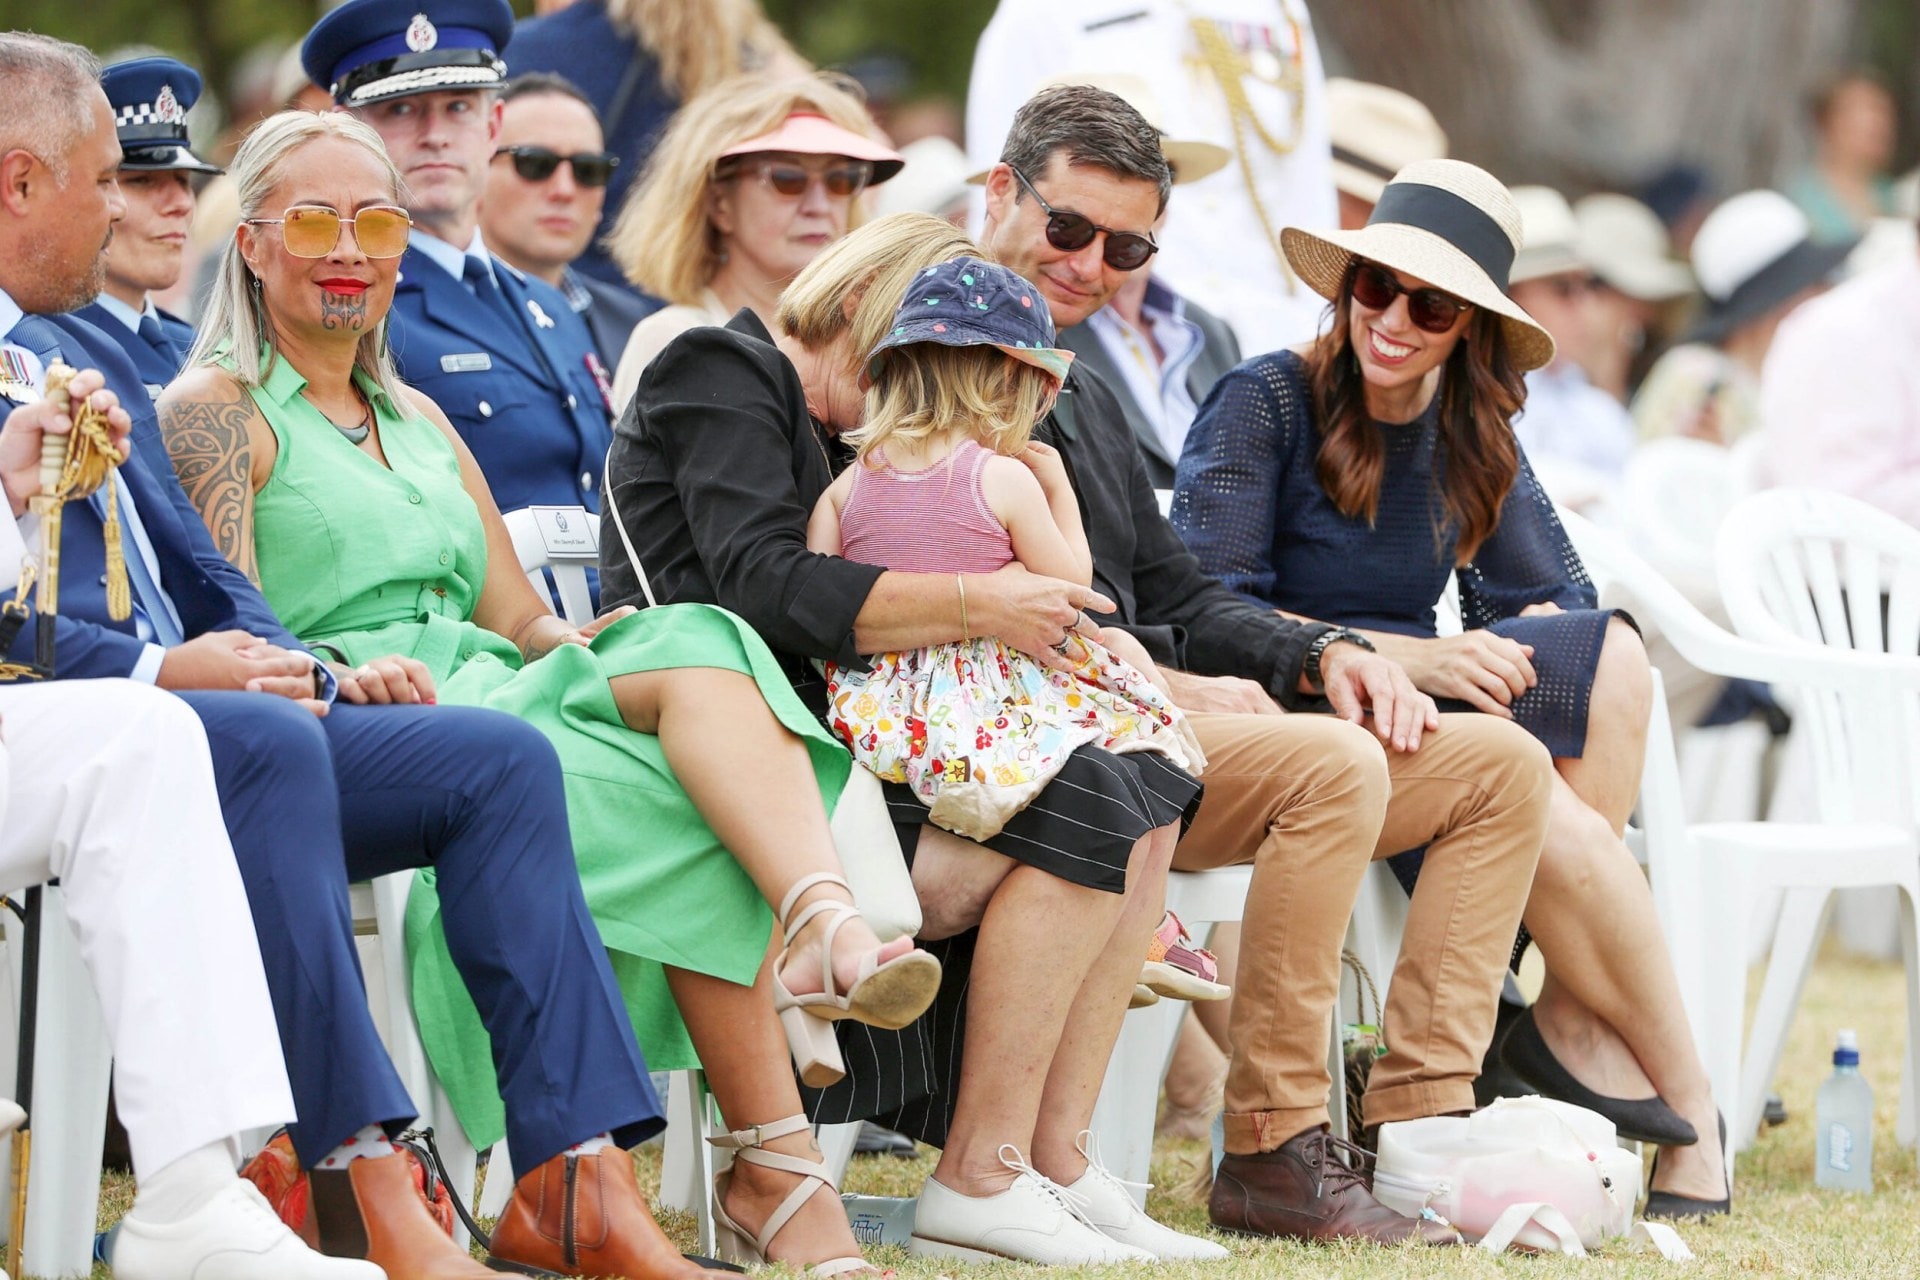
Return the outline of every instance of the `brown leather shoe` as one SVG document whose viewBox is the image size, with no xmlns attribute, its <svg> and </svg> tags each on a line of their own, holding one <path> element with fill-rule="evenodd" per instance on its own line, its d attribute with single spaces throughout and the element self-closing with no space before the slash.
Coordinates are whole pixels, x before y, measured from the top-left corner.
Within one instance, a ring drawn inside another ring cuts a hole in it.
<svg viewBox="0 0 1920 1280">
<path fill-rule="evenodd" d="M 610 1277 L 619 1280 L 695 1280 L 707 1274 L 675 1248 L 653 1219 L 639 1189 L 630 1155 L 615 1146 L 592 1155 L 560 1154 L 521 1177 L 493 1232 L 488 1265 L 495 1270 L 534 1275 Z"/>
<path fill-rule="evenodd" d="M 1439 1223 L 1405 1216 L 1378 1202 L 1368 1189 L 1362 1174 L 1342 1157 L 1365 1158 L 1359 1149 L 1331 1135 L 1326 1125 L 1299 1134 L 1273 1151 L 1254 1155 L 1227 1154 L 1218 1169 L 1209 1203 L 1209 1218 L 1217 1228 L 1240 1233 L 1324 1241 L 1350 1237 L 1391 1244 L 1410 1239 L 1436 1245 L 1461 1243 L 1457 1233 Z"/>
<path fill-rule="evenodd" d="M 363 1258 L 380 1266 L 391 1280 L 498 1280 L 490 1271 L 455 1243 L 431 1215 L 414 1184 L 409 1160 L 396 1156 L 353 1160 L 344 1169 L 312 1171 L 309 1176 L 312 1211 L 322 1252 L 337 1257 Z"/>
</svg>

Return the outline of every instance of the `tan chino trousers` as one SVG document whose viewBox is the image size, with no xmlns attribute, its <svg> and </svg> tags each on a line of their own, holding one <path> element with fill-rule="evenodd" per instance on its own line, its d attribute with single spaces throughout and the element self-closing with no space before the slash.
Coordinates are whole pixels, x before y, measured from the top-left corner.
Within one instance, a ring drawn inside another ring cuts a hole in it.
<svg viewBox="0 0 1920 1280">
<path fill-rule="evenodd" d="M 1368 1125 L 1471 1109 L 1472 1085 L 1491 1037 L 1502 978 L 1543 842 L 1552 764 L 1540 742 L 1509 721 L 1474 713 L 1448 714 L 1414 754 L 1390 752 L 1368 730 L 1325 714 L 1243 715 L 1192 713 L 1191 720 L 1208 759 L 1202 804 L 1173 861 L 1179 871 L 1253 863 L 1230 1024 L 1231 1057 L 1226 1087 L 1226 1150 L 1237 1155 L 1268 1151 L 1328 1119 L 1327 1041 L 1340 983 L 1340 954 L 1351 910 L 1370 861 L 1426 844 L 1428 849 L 1383 1013 L 1388 1052 L 1373 1065 L 1364 1108 Z"/>
</svg>

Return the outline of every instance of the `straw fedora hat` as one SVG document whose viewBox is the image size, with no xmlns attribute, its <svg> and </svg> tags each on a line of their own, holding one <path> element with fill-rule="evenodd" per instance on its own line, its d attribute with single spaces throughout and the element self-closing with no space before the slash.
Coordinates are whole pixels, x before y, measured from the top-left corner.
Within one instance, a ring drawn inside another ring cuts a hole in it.
<svg viewBox="0 0 1920 1280">
<path fill-rule="evenodd" d="M 1670 237 L 1655 211 L 1630 196 L 1616 193 L 1595 193 L 1582 198 L 1574 204 L 1581 253 L 1599 280 L 1625 295 L 1649 303 L 1670 302 L 1693 293 L 1694 279 L 1687 265 L 1672 259 Z"/>
<path fill-rule="evenodd" d="M 1359 200 L 1375 203 L 1393 175 L 1410 163 L 1446 156 L 1449 139 L 1429 110 L 1413 96 L 1385 86 L 1339 77 L 1327 80 L 1327 110 L 1331 137 L 1334 183 L 1339 190 Z"/>
<path fill-rule="evenodd" d="M 1511 194 L 1521 220 L 1521 244 L 1509 274 L 1508 286 L 1572 273 L 1588 274 L 1589 266 L 1580 253 L 1578 227 L 1571 205 L 1558 191 L 1545 186 L 1525 185 L 1512 188 Z"/>
<path fill-rule="evenodd" d="M 1555 354 L 1549 333 L 1507 296 L 1508 277 L 1521 240 L 1520 215 L 1507 188 L 1483 169 L 1462 161 L 1439 159 L 1409 164 L 1387 184 L 1366 227 L 1351 231 L 1311 232 L 1291 225 L 1281 232 L 1282 249 L 1299 277 L 1324 298 L 1337 299 L 1354 259 L 1363 258 L 1404 273 L 1500 317 L 1513 361 L 1523 371 L 1547 365 Z"/>
<path fill-rule="evenodd" d="M 1198 181 L 1219 171 L 1231 161 L 1232 153 L 1227 147 L 1198 139 L 1176 139 L 1167 135 L 1157 97 L 1147 80 L 1137 75 L 1117 72 L 1090 71 L 1049 77 L 1036 84 L 1034 92 L 1061 86 L 1082 85 L 1104 90 L 1124 100 L 1160 135 L 1161 149 L 1172 171 L 1174 185 L 1183 185 Z M 982 185 L 991 169 L 972 173 L 966 180 L 969 184 Z"/>
</svg>

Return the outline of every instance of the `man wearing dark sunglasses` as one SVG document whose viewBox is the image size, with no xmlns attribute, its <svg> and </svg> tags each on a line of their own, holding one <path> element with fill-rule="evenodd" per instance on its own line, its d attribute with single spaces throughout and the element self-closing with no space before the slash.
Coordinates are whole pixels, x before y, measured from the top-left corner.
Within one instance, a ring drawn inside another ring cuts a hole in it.
<svg viewBox="0 0 1920 1280">
<path fill-rule="evenodd" d="M 1254 605 L 1205 575 L 1161 512 L 1140 449 L 1111 388 L 1077 363 L 1034 438 L 1058 449 L 1071 477 L 1094 560 L 1092 587 L 1120 605 L 1098 621 L 1131 631 L 1157 661 L 1208 755 L 1207 788 L 1172 861 L 1182 871 L 1250 863 L 1255 867 L 1233 1000 L 1226 1141 L 1237 1156 L 1215 1224 L 1237 1231 L 1311 1239 L 1452 1242 L 1453 1232 L 1386 1209 L 1348 1166 L 1326 1123 L 1325 1025 L 1338 991 L 1344 928 L 1373 853 L 1446 840 L 1455 848 L 1511 837 L 1521 823 L 1534 821 L 1541 779 L 1495 751 L 1486 717 L 1463 717 L 1433 738 L 1438 712 L 1401 669 L 1351 630 L 1295 620 Z M 1019 110 L 987 183 L 985 247 L 1036 285 L 1061 331 L 1081 323 L 1111 299 L 1128 276 L 1130 235 L 1144 240 L 1164 207 L 1172 177 L 1156 131 L 1123 98 L 1089 85 L 1045 88 Z M 1438 941 L 1409 930 L 1399 972 L 1439 973 Z M 1464 807 L 1446 796 L 1480 794 L 1486 802 Z M 1123 1179 L 1145 1176 L 1144 1166 L 1113 1170 Z M 1425 1043 L 1423 1028 L 1404 1029 L 1409 1042 Z M 1386 832 L 1405 844 L 1377 850 Z M 1281 707 L 1335 715 L 1280 715 Z"/>
<path fill-rule="evenodd" d="M 608 184 L 620 161 L 606 151 L 601 123 L 592 105 L 572 83 L 557 74 L 538 72 L 516 76 L 501 90 L 502 130 L 486 178 L 480 207 L 482 234 L 497 254 L 513 266 L 561 291 L 588 327 L 603 365 L 615 368 L 634 326 L 661 304 L 631 291 L 576 272 L 572 265 L 588 247 L 603 212 Z"/>
<path fill-rule="evenodd" d="M 610 438 L 610 377 L 586 325 L 559 290 L 495 255 L 480 225 L 480 200 L 492 166 L 511 174 L 510 157 L 495 158 L 503 140 L 503 51 L 511 35 L 514 17 L 506 0 L 349 0 L 317 22 L 301 48 L 308 77 L 377 131 L 409 185 L 414 226 L 391 308 L 391 348 L 404 379 L 441 405 L 477 459 L 503 512 L 535 504 L 597 508 L 601 469 Z"/>
</svg>

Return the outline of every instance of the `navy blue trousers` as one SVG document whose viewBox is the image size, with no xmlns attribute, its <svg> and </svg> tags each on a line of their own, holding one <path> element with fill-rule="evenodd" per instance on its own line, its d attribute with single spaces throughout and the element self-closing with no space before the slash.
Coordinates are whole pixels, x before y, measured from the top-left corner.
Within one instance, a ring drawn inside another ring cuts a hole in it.
<svg viewBox="0 0 1920 1280">
<path fill-rule="evenodd" d="M 395 1134 L 417 1114 L 372 1025 L 353 942 L 348 883 L 409 867 L 435 866 L 449 950 L 488 1030 L 516 1166 L 525 1170 L 602 1131 L 629 1147 L 663 1128 L 658 1100 L 581 890 L 573 858 L 558 759 L 545 736 L 511 715 L 475 708 L 334 706 L 323 719 L 285 698 L 238 692 L 188 692 L 181 695 L 201 718 L 209 739 L 223 812 L 248 894 L 299 1116 L 290 1133 L 301 1160 L 310 1167 L 361 1126 L 379 1123 Z"/>
</svg>

